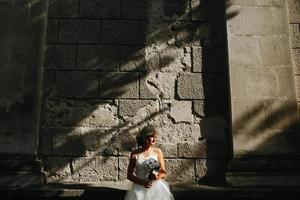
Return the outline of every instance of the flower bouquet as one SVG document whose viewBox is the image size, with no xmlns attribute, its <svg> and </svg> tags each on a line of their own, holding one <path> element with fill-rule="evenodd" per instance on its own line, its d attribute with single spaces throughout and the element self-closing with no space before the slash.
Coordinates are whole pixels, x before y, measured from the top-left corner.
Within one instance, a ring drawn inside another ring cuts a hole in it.
<svg viewBox="0 0 300 200">
<path fill-rule="evenodd" d="M 150 179 L 149 177 L 153 175 L 151 174 L 155 174 L 159 173 L 160 167 L 160 163 L 156 160 L 153 158 L 151 158 L 147 160 L 143 163 L 143 165 L 145 169 L 148 173 L 148 177 L 149 181 Z"/>
</svg>

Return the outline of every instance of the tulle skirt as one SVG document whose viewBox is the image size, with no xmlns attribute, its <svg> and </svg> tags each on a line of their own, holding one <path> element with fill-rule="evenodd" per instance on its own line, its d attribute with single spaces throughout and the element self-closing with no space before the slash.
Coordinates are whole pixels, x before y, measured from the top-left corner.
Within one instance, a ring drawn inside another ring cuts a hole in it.
<svg viewBox="0 0 300 200">
<path fill-rule="evenodd" d="M 170 191 L 168 183 L 165 181 L 160 179 L 160 180 L 153 181 L 152 184 L 151 188 L 145 188 L 144 186 L 136 184 L 133 184 L 131 188 L 127 192 L 124 200 L 174 200 L 174 198 L 171 192 Z"/>
</svg>

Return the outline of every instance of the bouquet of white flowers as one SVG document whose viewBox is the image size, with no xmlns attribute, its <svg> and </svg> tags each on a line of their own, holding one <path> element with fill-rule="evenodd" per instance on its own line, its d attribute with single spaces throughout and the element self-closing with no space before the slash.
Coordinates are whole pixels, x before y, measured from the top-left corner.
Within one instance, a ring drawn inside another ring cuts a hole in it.
<svg viewBox="0 0 300 200">
<path fill-rule="evenodd" d="M 143 164 L 144 167 L 148 173 L 148 177 L 152 174 L 159 173 L 160 167 L 160 163 L 156 160 L 153 158 L 149 158 L 151 159 L 146 160 Z"/>
</svg>

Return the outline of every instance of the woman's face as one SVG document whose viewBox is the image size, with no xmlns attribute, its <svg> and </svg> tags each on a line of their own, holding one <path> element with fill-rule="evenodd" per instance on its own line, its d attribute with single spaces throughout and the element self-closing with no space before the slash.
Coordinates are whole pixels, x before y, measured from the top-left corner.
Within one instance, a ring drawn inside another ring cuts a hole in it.
<svg viewBox="0 0 300 200">
<path fill-rule="evenodd" d="M 158 134 L 154 133 L 153 134 L 147 137 L 146 140 L 146 144 L 150 146 L 152 146 L 156 143 L 157 139 L 157 135 Z"/>
</svg>

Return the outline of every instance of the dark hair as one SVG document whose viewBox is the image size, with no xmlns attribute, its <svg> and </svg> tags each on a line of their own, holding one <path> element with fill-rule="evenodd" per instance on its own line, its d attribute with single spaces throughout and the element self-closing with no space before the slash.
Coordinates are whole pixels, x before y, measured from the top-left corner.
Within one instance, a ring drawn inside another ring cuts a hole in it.
<svg viewBox="0 0 300 200">
<path fill-rule="evenodd" d="M 155 132 L 156 134 L 156 129 L 152 126 L 147 126 L 143 128 L 137 136 L 136 138 L 138 145 L 139 146 L 143 146 L 146 140 L 146 138 L 154 134 Z"/>
</svg>

